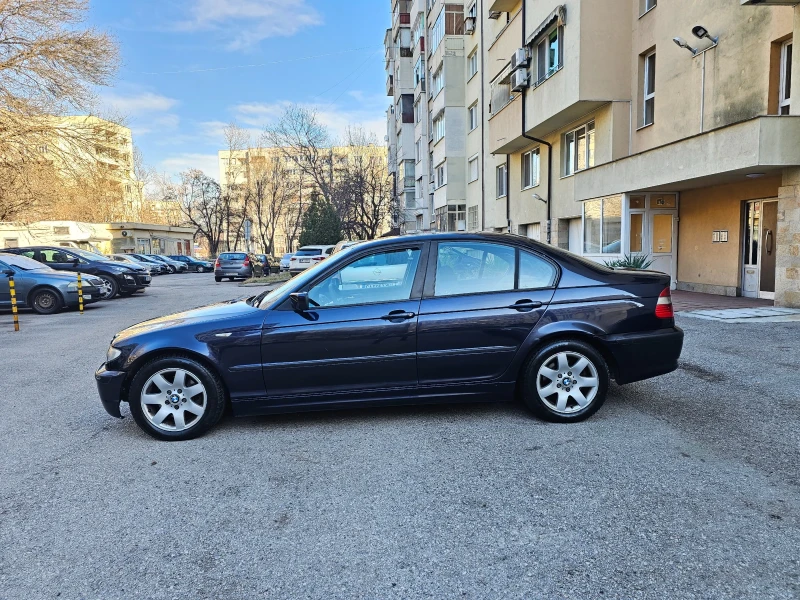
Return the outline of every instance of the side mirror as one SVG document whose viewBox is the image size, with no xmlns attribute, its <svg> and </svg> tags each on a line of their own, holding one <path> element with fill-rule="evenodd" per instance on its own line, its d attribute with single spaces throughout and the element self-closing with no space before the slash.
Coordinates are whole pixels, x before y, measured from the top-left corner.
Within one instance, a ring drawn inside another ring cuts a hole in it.
<svg viewBox="0 0 800 600">
<path fill-rule="evenodd" d="M 293 293 L 289 296 L 294 310 L 300 312 L 304 312 L 308 311 L 310 307 L 309 304 L 308 294 L 304 292 L 297 293 Z"/>
<path fill-rule="evenodd" d="M 5 269 L 1 272 L 6 276 L 8 277 L 12 277 L 15 275 L 15 271 L 14 271 L 11 269 Z"/>
<path fill-rule="evenodd" d="M 73 266 L 77 267 L 79 264 L 79 260 L 80 259 L 76 258 L 72 261 L 73 265 Z"/>
</svg>

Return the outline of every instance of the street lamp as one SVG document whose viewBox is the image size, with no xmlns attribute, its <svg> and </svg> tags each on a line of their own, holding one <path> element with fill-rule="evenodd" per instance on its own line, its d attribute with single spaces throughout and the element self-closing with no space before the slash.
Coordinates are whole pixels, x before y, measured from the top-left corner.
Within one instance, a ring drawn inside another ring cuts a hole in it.
<svg viewBox="0 0 800 600">
<path fill-rule="evenodd" d="M 708 39 L 715 45 L 719 42 L 719 37 L 711 36 L 706 28 L 701 25 L 696 25 L 692 30 L 693 35 L 699 39 Z"/>
<path fill-rule="evenodd" d="M 684 40 L 680 37 L 673 38 L 673 42 L 680 47 L 689 50 L 693 56 L 697 55 L 698 51 L 697 49 L 691 46 Z"/>
</svg>

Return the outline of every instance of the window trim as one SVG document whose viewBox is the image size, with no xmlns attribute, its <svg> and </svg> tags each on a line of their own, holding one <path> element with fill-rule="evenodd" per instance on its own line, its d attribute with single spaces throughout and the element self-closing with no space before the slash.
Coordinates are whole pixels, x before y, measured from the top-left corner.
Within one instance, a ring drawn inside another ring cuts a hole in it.
<svg viewBox="0 0 800 600">
<path fill-rule="evenodd" d="M 642 0 L 640 6 L 640 10 L 639 19 L 653 10 L 657 7 L 657 0 Z M 652 5 L 648 8 L 648 2 L 652 2 Z"/>
<path fill-rule="evenodd" d="M 468 183 L 474 183 L 480 179 L 480 169 L 479 154 L 476 154 L 468 158 L 468 167 L 467 171 Z M 474 161 L 477 165 L 476 172 L 476 177 L 472 178 L 471 168 L 470 166 Z"/>
<path fill-rule="evenodd" d="M 468 66 L 467 75 L 467 82 L 471 81 L 473 77 L 477 75 L 479 70 L 477 48 L 476 48 L 467 56 L 467 68 Z M 473 62 L 474 60 L 475 70 L 471 72 Z"/>
<path fill-rule="evenodd" d="M 561 142 L 563 147 L 561 152 L 562 158 L 561 179 L 573 176 L 577 173 L 587 170 L 594 167 L 594 160 L 595 154 L 591 154 L 592 161 L 590 161 L 589 149 L 590 145 L 588 142 L 589 125 L 592 125 L 592 130 L 596 140 L 596 123 L 594 117 L 580 126 L 564 133 L 561 137 Z M 568 173 L 565 168 L 568 163 L 567 158 L 568 148 L 566 138 L 571 134 L 576 134 L 584 128 L 587 140 L 586 149 L 586 167 L 578 170 L 577 165 L 578 156 L 577 151 L 577 134 L 576 137 L 576 150 L 575 159 L 576 163 L 573 167 L 572 171 Z"/>
<path fill-rule="evenodd" d="M 793 37 L 781 44 L 779 88 L 778 103 L 778 115 L 786 115 L 790 114 L 791 106 L 791 89 L 793 82 L 791 80 L 791 64 L 787 64 L 788 48 L 792 45 L 792 60 L 794 60 L 793 51 Z M 789 98 L 785 97 L 785 91 L 787 79 L 787 74 L 789 79 Z M 788 110 L 785 114 L 782 111 L 784 107 Z"/>
<path fill-rule="evenodd" d="M 534 188 L 539 186 L 540 182 L 540 168 L 541 150 L 539 146 L 521 154 L 521 190 L 523 191 Z M 529 185 L 526 185 L 525 178 L 525 157 L 528 156 L 532 157 L 533 155 L 537 156 L 536 165 L 536 171 L 534 176 L 533 169 L 531 169 L 532 181 Z"/>
<path fill-rule="evenodd" d="M 549 28 L 533 41 L 533 46 L 535 49 L 535 56 L 532 57 L 533 64 L 532 69 L 536 76 L 533 82 L 533 88 L 537 87 L 542 84 L 561 70 L 564 65 L 564 27 L 560 25 L 556 24 Z M 549 60 L 550 38 L 554 32 L 556 33 L 557 47 L 557 61 L 555 65 L 548 65 Z M 544 74 L 540 75 L 539 71 L 540 63 L 540 53 L 545 45 Z"/>
<path fill-rule="evenodd" d="M 497 165 L 495 170 L 496 172 L 496 199 L 504 198 L 508 196 L 508 191 L 507 187 L 508 181 L 507 166 L 504 162 L 503 164 Z M 500 188 L 499 184 L 501 180 L 499 176 L 501 168 L 503 171 L 503 192 L 504 193 L 500 194 Z"/>
<path fill-rule="evenodd" d="M 656 90 L 655 73 L 653 76 L 653 89 L 649 94 L 647 90 L 650 77 L 650 60 L 652 57 L 653 66 L 653 70 L 656 71 L 656 51 L 655 49 L 643 55 L 642 105 L 642 124 L 640 128 L 646 127 L 654 124 L 655 102 Z M 650 122 L 647 121 L 647 102 L 652 100 L 653 108 Z"/>
<path fill-rule="evenodd" d="M 468 112 L 469 128 L 468 133 L 470 133 L 478 128 L 480 124 L 480 120 L 478 110 L 478 101 L 476 100 L 473 104 L 468 107 Z M 472 114 L 473 108 L 475 111 L 475 122 L 474 127 L 472 121 Z"/>
</svg>

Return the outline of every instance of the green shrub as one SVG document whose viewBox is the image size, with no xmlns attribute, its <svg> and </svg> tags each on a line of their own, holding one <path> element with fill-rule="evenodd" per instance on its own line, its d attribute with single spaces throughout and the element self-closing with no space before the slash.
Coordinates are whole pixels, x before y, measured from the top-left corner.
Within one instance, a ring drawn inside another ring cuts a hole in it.
<svg viewBox="0 0 800 600">
<path fill-rule="evenodd" d="M 649 255 L 626 255 L 620 259 L 605 261 L 605 265 L 610 268 L 641 270 L 647 270 L 653 263 L 653 261 Z"/>
</svg>

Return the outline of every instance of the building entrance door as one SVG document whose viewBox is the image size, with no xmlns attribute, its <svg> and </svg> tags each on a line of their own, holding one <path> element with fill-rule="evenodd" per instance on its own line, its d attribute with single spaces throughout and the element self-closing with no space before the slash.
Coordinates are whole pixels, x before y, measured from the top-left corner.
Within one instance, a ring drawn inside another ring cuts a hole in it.
<svg viewBox="0 0 800 600">
<path fill-rule="evenodd" d="M 675 255 L 677 250 L 676 229 L 676 212 L 672 210 L 654 210 L 649 212 L 649 230 L 650 254 L 653 262 L 650 269 L 669 274 L 671 278 L 671 285 L 674 290 L 676 286 Z"/>
<path fill-rule="evenodd" d="M 743 260 L 742 295 L 746 297 L 774 299 L 776 266 L 776 255 L 777 201 L 758 201 L 747 202 L 744 228 L 743 243 Z"/>
</svg>

